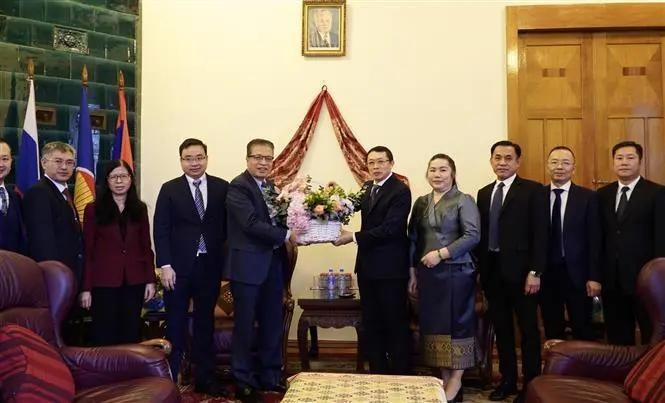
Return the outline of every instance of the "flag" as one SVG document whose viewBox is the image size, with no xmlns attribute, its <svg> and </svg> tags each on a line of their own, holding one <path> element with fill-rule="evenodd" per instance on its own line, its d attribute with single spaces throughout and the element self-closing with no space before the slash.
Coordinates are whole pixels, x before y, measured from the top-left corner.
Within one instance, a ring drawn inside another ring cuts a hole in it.
<svg viewBox="0 0 665 403">
<path fill-rule="evenodd" d="M 94 201 L 95 191 L 94 165 L 92 136 L 87 97 L 87 89 L 84 85 L 82 88 L 81 103 L 79 115 L 77 150 L 77 165 L 75 177 L 74 198 L 74 205 L 79 217 L 80 222 L 83 223 L 83 213 L 86 205 Z"/>
<path fill-rule="evenodd" d="M 26 113 L 20 142 L 19 155 L 19 159 L 17 168 L 16 183 L 17 190 L 21 193 L 25 193 L 27 189 L 37 182 L 40 176 L 39 161 L 38 136 L 36 118 L 35 98 L 33 80 L 28 78 L 29 94 Z"/>
<path fill-rule="evenodd" d="M 116 127 L 112 156 L 113 161 L 114 160 L 120 159 L 124 161 L 133 169 L 134 169 L 127 119 L 127 114 L 124 89 L 124 80 L 121 72 L 120 77 L 120 82 L 118 88 L 119 112 Z"/>
</svg>

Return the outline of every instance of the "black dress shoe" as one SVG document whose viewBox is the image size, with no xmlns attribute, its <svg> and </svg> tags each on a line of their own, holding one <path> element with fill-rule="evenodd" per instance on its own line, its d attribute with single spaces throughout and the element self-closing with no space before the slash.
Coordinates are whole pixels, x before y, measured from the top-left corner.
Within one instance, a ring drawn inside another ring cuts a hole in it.
<svg viewBox="0 0 665 403">
<path fill-rule="evenodd" d="M 489 396 L 489 400 L 494 401 L 499 401 L 503 400 L 510 395 L 518 392 L 517 388 L 515 384 L 509 384 L 501 383 L 498 387 L 491 392 Z"/>
<path fill-rule="evenodd" d="M 513 403 L 523 403 L 525 402 L 525 398 L 524 391 L 523 391 L 519 393 L 518 394 L 513 401 Z"/>
<path fill-rule="evenodd" d="M 259 402 L 259 397 L 255 389 L 248 386 L 240 385 L 236 385 L 235 392 L 235 398 L 243 403 L 255 403 Z"/>
<path fill-rule="evenodd" d="M 261 387 L 261 390 L 267 392 L 274 392 L 283 394 L 286 393 L 287 388 L 285 384 L 281 383 L 278 383 L 278 384 L 270 386 L 265 386 Z"/>
<path fill-rule="evenodd" d="M 206 381 L 208 382 L 196 383 L 195 388 L 195 392 L 199 393 L 203 393 L 211 396 L 218 397 L 225 397 L 229 395 L 229 394 L 224 385 L 216 381 Z"/>
</svg>

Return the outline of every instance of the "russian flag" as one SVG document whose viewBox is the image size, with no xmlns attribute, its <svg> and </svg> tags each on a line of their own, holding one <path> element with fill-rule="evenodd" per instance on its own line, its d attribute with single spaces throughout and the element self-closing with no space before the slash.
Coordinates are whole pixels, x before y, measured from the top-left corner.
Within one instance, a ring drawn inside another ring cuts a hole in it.
<svg viewBox="0 0 665 403">
<path fill-rule="evenodd" d="M 118 93 L 118 98 L 119 112 L 116 127 L 115 136 L 112 154 L 112 159 L 115 160 L 120 159 L 126 162 L 133 170 L 134 168 L 127 119 L 126 103 L 124 89 L 124 77 L 121 70 L 119 74 Z"/>
<path fill-rule="evenodd" d="M 26 113 L 24 122 L 19 151 L 19 159 L 17 168 L 16 183 L 17 191 L 23 194 L 30 187 L 38 181 L 40 177 L 38 141 L 34 88 L 33 80 L 28 78 L 29 88 L 29 94 Z"/>
<path fill-rule="evenodd" d="M 79 217 L 80 222 L 83 223 L 83 213 L 86 205 L 94 201 L 95 195 L 94 161 L 93 154 L 93 145 L 90 118 L 87 97 L 87 89 L 85 85 L 82 88 L 81 103 L 79 115 L 77 150 L 77 165 L 75 177 L 74 198 L 74 205 Z"/>
</svg>

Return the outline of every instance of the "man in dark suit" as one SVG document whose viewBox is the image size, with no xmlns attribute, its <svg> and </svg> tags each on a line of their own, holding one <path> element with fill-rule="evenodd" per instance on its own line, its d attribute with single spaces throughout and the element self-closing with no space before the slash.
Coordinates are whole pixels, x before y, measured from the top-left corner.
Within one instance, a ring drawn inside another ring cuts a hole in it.
<svg viewBox="0 0 665 403">
<path fill-rule="evenodd" d="M 576 185 L 571 181 L 575 168 L 575 158 L 571 149 L 565 146 L 556 146 L 549 152 L 547 168 L 552 183 L 544 187 L 547 194 L 547 204 L 550 211 L 549 243 L 547 272 L 543 275 L 540 296 L 540 302 L 546 339 L 565 339 L 564 305 L 568 314 L 572 329 L 573 339 L 591 340 L 593 336 L 591 326 L 592 304 L 591 298 L 600 295 L 601 288 L 599 266 L 601 236 L 597 197 L 592 190 Z"/>
<path fill-rule="evenodd" d="M 492 146 L 490 162 L 497 177 L 495 181 L 479 190 L 477 200 L 481 218 L 481 240 L 476 249 L 476 254 L 479 260 L 480 279 L 488 301 L 490 317 L 495 327 L 500 370 L 502 377 L 501 383 L 488 397 L 493 401 L 501 400 L 516 392 L 517 370 L 513 316 L 515 312 L 521 333 L 522 365 L 525 387 L 535 376 L 539 375 L 541 366 L 540 337 L 537 321 L 537 294 L 540 288 L 540 277 L 546 267 L 548 219 L 547 207 L 541 184 L 521 178 L 516 174 L 520 164 L 521 150 L 519 145 L 509 141 L 499 141 Z M 515 402 L 523 401 L 523 392 L 516 397 Z"/>
<path fill-rule="evenodd" d="M 411 193 L 407 185 L 401 182 L 392 172 L 394 162 L 392 153 L 387 147 L 378 146 L 369 150 L 367 157 L 367 164 L 372 180 L 365 183 L 362 187 L 366 190 L 361 201 L 361 230 L 354 233 L 344 231 L 335 242 L 337 246 L 353 242 L 358 245 L 355 269 L 357 275 L 360 294 L 365 348 L 370 366 L 370 372 L 378 374 L 408 374 L 410 370 L 410 333 L 408 324 L 407 293 L 409 270 L 408 252 L 409 246 L 406 233 L 407 221 L 411 204 Z"/>
<path fill-rule="evenodd" d="M 8 250 L 19 253 L 26 253 L 25 237 L 22 218 L 22 201 L 19 196 L 15 193 L 14 189 L 5 183 L 5 179 L 11 171 L 12 158 L 9 144 L 4 140 L 0 138 L 0 249 Z"/>
<path fill-rule="evenodd" d="M 635 294 L 636 280 L 643 265 L 653 258 L 665 256 L 665 188 L 640 176 L 640 171 L 643 154 L 642 145 L 632 141 L 624 141 L 615 145 L 612 150 L 614 171 L 618 180 L 598 190 L 604 238 L 602 259 L 603 277 L 603 307 L 608 339 L 611 344 L 628 345 L 635 345 L 635 320 L 639 325 L 642 343 L 648 343 L 653 330 L 646 311 Z"/>
<path fill-rule="evenodd" d="M 75 167 L 75 150 L 68 144 L 56 141 L 45 144 L 41 151 L 41 164 L 45 175 L 25 193 L 23 202 L 24 212 L 24 220 L 27 233 L 29 254 L 35 261 L 55 260 L 63 263 L 71 269 L 80 288 L 82 279 L 83 259 L 83 244 L 81 228 L 78 217 L 73 205 L 73 199 L 66 182 L 71 178 Z"/>
<path fill-rule="evenodd" d="M 232 345 L 232 371 L 236 384 L 236 396 L 244 402 L 257 401 L 256 389 L 283 391 L 281 351 L 282 303 L 284 288 L 283 267 L 286 257 L 285 241 L 294 242 L 297 234 L 278 224 L 271 218 L 264 191 L 275 186 L 268 178 L 273 166 L 274 146 L 272 142 L 262 139 L 254 139 L 247 144 L 246 155 L 247 170 L 231 181 L 227 201 L 229 241 L 229 261 L 231 288 L 234 301 L 234 331 Z M 254 346 L 258 346 L 258 361 L 254 361 L 251 353 Z"/>
<path fill-rule="evenodd" d="M 167 327 L 166 336 L 174 348 L 169 358 L 173 379 L 177 380 L 183 353 L 187 323 L 187 315 L 191 299 L 193 303 L 193 320 L 192 361 L 196 365 L 195 382 L 196 391 L 222 397 L 226 392 L 222 385 L 214 379 L 214 357 L 213 350 L 214 310 L 219 293 L 224 261 L 223 249 L 226 238 L 226 216 L 225 203 L 228 187 L 226 180 L 206 174 L 208 158 L 206 145 L 200 140 L 191 138 L 184 141 L 179 148 L 181 167 L 185 174 L 163 184 L 158 195 L 154 217 L 154 238 L 157 266 L 161 268 L 161 281 L 165 289 L 164 295 L 167 315 Z"/>
</svg>

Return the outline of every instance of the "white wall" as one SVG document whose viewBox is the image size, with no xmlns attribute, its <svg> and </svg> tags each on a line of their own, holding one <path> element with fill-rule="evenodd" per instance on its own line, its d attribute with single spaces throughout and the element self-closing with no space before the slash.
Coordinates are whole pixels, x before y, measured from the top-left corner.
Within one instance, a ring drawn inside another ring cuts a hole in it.
<svg viewBox="0 0 665 403">
<path fill-rule="evenodd" d="M 143 0 L 141 14 L 141 137 L 142 196 L 152 209 L 161 183 L 180 174 L 177 147 L 185 137 L 199 137 L 209 145 L 209 172 L 230 180 L 244 169 L 244 145 L 255 136 L 273 140 L 279 153 L 292 136 L 322 84 L 326 84 L 351 129 L 365 148 L 380 144 L 390 147 L 395 155 L 395 171 L 410 177 L 414 198 L 429 191 L 423 176 L 428 158 L 436 152 L 446 152 L 456 159 L 461 190 L 473 194 L 492 177 L 488 161 L 490 144 L 506 137 L 505 7 L 506 1 L 458 2 L 439 0 L 347 0 L 347 55 L 339 58 L 313 58 L 301 56 L 301 0 Z M 357 188 L 337 145 L 325 107 L 301 171 L 322 182 L 333 179 L 349 189 Z M 351 245 L 341 248 L 319 245 L 300 248 L 299 262 L 292 285 L 296 296 L 306 296 L 314 275 L 332 265 L 352 269 L 356 248 Z M 320 338 L 354 338 L 352 330 L 321 332 Z M 352 221 L 352 230 L 359 227 L 357 219 Z M 295 337 L 296 311 L 291 337 Z"/>
</svg>

